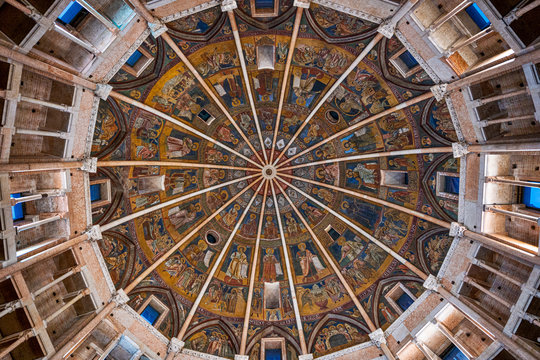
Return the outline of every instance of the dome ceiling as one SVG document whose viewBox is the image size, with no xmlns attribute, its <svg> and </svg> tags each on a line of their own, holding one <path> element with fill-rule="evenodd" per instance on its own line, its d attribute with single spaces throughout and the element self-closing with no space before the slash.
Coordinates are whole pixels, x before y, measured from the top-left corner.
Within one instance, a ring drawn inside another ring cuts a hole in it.
<svg viewBox="0 0 540 360">
<path fill-rule="evenodd" d="M 446 145 L 457 140 L 446 104 L 431 99 L 392 114 L 304 153 L 311 146 L 359 121 L 428 91 L 433 84 L 423 70 L 405 79 L 387 60 L 403 47 L 397 39 L 383 39 L 320 108 L 289 148 L 285 147 L 308 114 L 376 33 L 377 25 L 312 3 L 303 17 L 288 80 L 283 78 L 295 12 L 290 1 L 283 1 L 278 18 L 252 18 L 248 1 L 238 1 L 239 8 L 235 11 L 264 144 L 260 143 L 243 79 L 229 20 L 218 6 L 168 24 L 173 38 L 228 110 L 245 136 L 232 125 L 172 50 L 160 39 L 149 38 L 141 45 L 155 57 L 152 63 L 137 79 L 121 69 L 110 82 L 116 90 L 193 127 L 235 151 L 228 151 L 159 117 L 111 98 L 100 105 L 92 152 L 101 159 L 122 160 L 184 161 L 255 169 L 251 171 L 221 168 L 191 169 L 162 166 L 141 166 L 101 169 L 96 176 L 111 179 L 114 195 L 111 205 L 94 212 L 94 223 L 104 223 L 177 197 L 226 182 L 230 184 L 144 216 L 104 233 L 102 251 L 116 287 L 123 287 L 209 216 L 248 186 L 253 185 L 203 227 L 130 294 L 130 305 L 136 309 L 152 294 L 171 310 L 158 329 L 169 337 L 176 336 L 213 265 L 223 255 L 184 340 L 187 348 L 231 358 L 238 352 L 247 299 L 251 264 L 257 261 L 247 352 L 255 357 L 260 350 L 258 340 L 270 332 L 286 337 L 291 359 L 301 352 L 285 262 L 288 255 L 308 350 L 319 356 L 369 340 L 370 330 L 309 230 L 313 231 L 331 257 L 377 327 L 387 328 L 400 314 L 388 301 L 387 292 L 400 282 L 415 297 L 422 295 L 422 280 L 318 203 L 339 213 L 428 273 L 436 274 L 452 241 L 447 231 L 405 213 L 347 195 L 316 183 L 332 185 L 370 195 L 448 220 L 457 218 L 457 200 L 439 196 L 435 188 L 436 172 L 459 173 L 459 163 L 447 154 L 393 156 L 299 167 L 278 172 L 297 177 L 291 184 L 274 180 L 277 204 L 269 187 L 264 201 L 264 185 L 258 189 L 261 170 L 253 164 L 264 158 L 263 147 L 270 156 L 282 80 L 287 82 L 283 111 L 275 150 L 282 160 L 294 159 L 282 168 L 350 155 Z M 401 188 L 381 186 L 381 170 L 407 171 L 408 185 Z M 164 190 L 147 193 L 140 178 L 164 174 Z M 263 46 L 274 50 L 274 70 L 258 70 Z M 279 283 L 277 306 L 264 293 L 264 283 Z M 259 253 L 254 252 L 260 214 L 264 216 Z M 228 247 L 226 242 L 245 209 L 247 213 Z M 282 247 L 276 209 L 281 217 L 287 248 Z M 213 337 L 222 339 L 219 349 L 211 345 Z M 257 173 L 256 177 L 237 182 L 233 180 Z"/>
</svg>

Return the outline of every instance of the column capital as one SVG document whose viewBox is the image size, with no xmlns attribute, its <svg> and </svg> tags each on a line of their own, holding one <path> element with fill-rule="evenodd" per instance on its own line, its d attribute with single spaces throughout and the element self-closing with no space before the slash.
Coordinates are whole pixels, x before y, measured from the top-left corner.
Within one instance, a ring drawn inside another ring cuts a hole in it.
<svg viewBox="0 0 540 360">
<path fill-rule="evenodd" d="M 240 355 L 236 354 L 234 357 L 234 360 L 249 360 L 249 355 Z"/>
<path fill-rule="evenodd" d="M 167 350 L 169 354 L 176 354 L 181 352 L 185 344 L 183 341 L 175 337 L 172 337 L 168 345 L 168 350 Z M 236 360 L 236 355 L 235 358 Z"/>
<path fill-rule="evenodd" d="M 431 274 L 430 274 L 426 280 L 424 281 L 423 286 L 425 289 L 436 292 L 440 286 L 440 283 L 438 278 Z"/>
<path fill-rule="evenodd" d="M 87 232 L 89 239 L 93 241 L 97 241 L 102 240 L 102 235 L 101 230 L 99 225 L 95 225 L 91 227 Z"/>
<path fill-rule="evenodd" d="M 83 163 L 80 169 L 83 171 L 85 171 L 91 173 L 95 173 L 97 170 L 97 158 L 93 157 L 91 158 L 87 158 L 83 159 Z"/>
<path fill-rule="evenodd" d="M 442 101 L 445 97 L 447 94 L 448 83 L 442 83 L 432 86 L 430 89 L 434 96 L 437 101 Z"/>
<path fill-rule="evenodd" d="M 237 8 L 237 4 L 235 0 L 223 0 L 221 4 L 221 8 L 222 12 L 232 11 L 233 10 Z"/>
<path fill-rule="evenodd" d="M 453 157 L 455 158 L 459 158 L 469 153 L 468 144 L 464 142 L 454 142 L 456 143 L 452 143 Z"/>
<path fill-rule="evenodd" d="M 113 300 L 116 304 L 116 306 L 121 306 L 125 305 L 129 301 L 129 297 L 125 292 L 123 289 L 119 289 L 116 293 L 112 298 L 112 302 Z"/>
<path fill-rule="evenodd" d="M 103 100 L 107 100 L 112 90 L 112 86 L 108 84 L 103 84 L 99 83 L 97 84 L 96 85 L 96 89 L 94 90 L 94 94 Z"/>
<path fill-rule="evenodd" d="M 165 24 L 161 23 L 148 23 L 148 26 L 150 30 L 151 34 L 154 38 L 158 38 L 160 36 L 168 30 Z"/>
<path fill-rule="evenodd" d="M 380 328 L 377 329 L 369 334 L 369 337 L 372 342 L 379 348 L 380 348 L 382 344 L 386 344 L 386 339 L 384 333 L 384 331 Z"/>
<path fill-rule="evenodd" d="M 395 29 L 396 25 L 392 18 L 390 19 L 384 20 L 379 26 L 377 29 L 377 33 L 378 32 L 387 38 L 392 38 L 395 32 Z"/>
<path fill-rule="evenodd" d="M 457 222 L 452 222 L 451 225 L 449 232 L 449 235 L 453 237 L 459 237 L 459 238 L 463 236 L 465 231 L 467 230 L 467 228 L 461 224 Z"/>
<path fill-rule="evenodd" d="M 298 360 L 313 360 L 314 358 L 312 353 L 308 353 L 310 354 L 305 354 L 299 355 Z"/>
<path fill-rule="evenodd" d="M 311 0 L 294 0 L 294 4 L 292 4 L 296 7 L 304 8 L 305 9 L 309 9 Z"/>
</svg>

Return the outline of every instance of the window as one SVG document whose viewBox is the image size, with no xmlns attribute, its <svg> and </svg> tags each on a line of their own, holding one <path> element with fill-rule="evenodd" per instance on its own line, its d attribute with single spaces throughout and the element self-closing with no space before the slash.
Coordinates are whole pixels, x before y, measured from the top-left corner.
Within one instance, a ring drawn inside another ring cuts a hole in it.
<svg viewBox="0 0 540 360">
<path fill-rule="evenodd" d="M 287 359 L 285 344 L 285 338 L 263 338 L 261 340 L 261 344 L 262 354 L 265 356 L 261 359 L 268 360 L 283 360 Z"/>
<path fill-rule="evenodd" d="M 165 175 L 157 175 L 155 176 L 146 176 L 137 178 L 137 193 L 141 195 L 158 191 L 165 191 Z"/>
<path fill-rule="evenodd" d="M 338 231 L 336 231 L 333 227 L 329 225 L 326 229 L 326 230 L 329 235 L 334 241 L 338 239 L 341 235 Z"/>
<path fill-rule="evenodd" d="M 266 281 L 264 284 L 264 308 L 272 310 L 272 309 L 276 309 L 280 308 L 281 304 L 280 287 L 279 282 L 275 282 L 271 283 Z"/>
<path fill-rule="evenodd" d="M 282 358 L 281 349 L 267 349 L 269 348 L 265 349 L 265 360 L 281 360 Z"/>
<path fill-rule="evenodd" d="M 128 59 L 126 63 L 127 64 L 132 67 L 134 67 L 138 60 L 142 57 L 142 53 L 138 50 L 136 50 Z"/>
<path fill-rule="evenodd" d="M 454 194 L 459 194 L 459 184 L 460 180 L 459 177 L 448 176 L 444 176 L 444 192 Z"/>
<path fill-rule="evenodd" d="M 416 298 L 410 291 L 409 289 L 405 287 L 402 283 L 396 283 L 387 293 L 384 297 L 394 310 L 400 314 L 407 310 L 414 302 Z"/>
<path fill-rule="evenodd" d="M 141 316 L 145 320 L 155 327 L 158 328 L 169 312 L 169 308 L 163 303 L 154 295 L 150 295 L 142 305 L 139 309 L 138 312 Z"/>
<path fill-rule="evenodd" d="M 408 50 L 404 47 L 403 47 L 391 56 L 389 59 L 391 63 L 398 71 L 404 78 L 407 78 L 418 72 L 422 69 L 418 62 Z"/>
<path fill-rule="evenodd" d="M 18 221 L 24 219 L 25 208 L 24 207 L 24 203 L 19 203 L 17 204 L 12 206 L 12 217 L 13 221 Z M 10 195 L 10 199 L 11 198 L 15 199 L 23 197 L 21 193 L 15 193 Z"/>
<path fill-rule="evenodd" d="M 408 68 L 410 69 L 418 65 L 418 63 L 414 57 L 413 57 L 409 51 L 404 51 L 400 56 L 399 54 L 399 59 L 403 61 Z"/>
<path fill-rule="evenodd" d="M 409 179 L 408 172 L 406 171 L 382 170 L 381 171 L 381 185 L 388 186 L 397 188 L 408 189 Z"/>
<path fill-rule="evenodd" d="M 524 203 L 527 208 L 536 209 L 536 210 L 540 210 L 540 188 L 534 187 L 523 187 L 522 203 Z"/>
<path fill-rule="evenodd" d="M 445 198 L 456 200 L 458 199 L 460 181 L 458 173 L 437 172 L 436 177 L 436 195 Z"/>
<path fill-rule="evenodd" d="M 149 304 L 146 307 L 142 312 L 141 315 L 143 318 L 151 324 L 154 325 L 160 315 L 159 311 L 154 308 Z"/>
<path fill-rule="evenodd" d="M 72 1 L 64 10 L 57 19 L 61 24 L 65 25 L 69 25 L 76 28 L 89 13 L 84 7 L 75 1 Z"/>
<path fill-rule="evenodd" d="M 216 118 L 204 109 L 203 109 L 199 112 L 198 117 L 208 125 L 210 125 L 213 121 Z"/>
<path fill-rule="evenodd" d="M 476 3 L 474 3 L 465 9 L 466 13 L 470 16 L 473 21 L 480 29 L 481 30 L 483 30 L 487 28 L 491 25 L 491 23 L 487 17 L 481 10 Z"/>
<path fill-rule="evenodd" d="M 132 359 L 139 350 L 139 346 L 132 340 L 123 334 L 120 339 L 114 348 L 110 352 L 105 359 L 108 360 L 119 360 Z"/>
<path fill-rule="evenodd" d="M 141 75 L 148 66 L 152 63 L 154 59 L 153 55 L 142 46 L 141 46 L 130 56 L 126 62 L 122 67 L 122 69 L 131 75 L 137 77 Z"/>
<path fill-rule="evenodd" d="M 91 202 L 93 202 L 101 200 L 101 184 L 94 184 L 90 186 L 90 192 Z"/>
<path fill-rule="evenodd" d="M 441 360 L 468 360 L 467 356 L 466 356 L 453 344 L 443 351 L 443 352 L 440 356 Z"/>
<path fill-rule="evenodd" d="M 404 311 L 406 310 L 413 304 L 414 300 L 405 292 L 403 292 L 403 294 L 397 298 L 396 302 L 400 308 Z"/>
<path fill-rule="evenodd" d="M 110 179 L 97 179 L 95 180 L 91 180 L 90 185 L 90 195 L 91 205 L 92 209 L 101 207 L 107 205 L 111 203 L 112 196 L 111 191 Z"/>
<path fill-rule="evenodd" d="M 270 17 L 277 16 L 279 12 L 279 0 L 250 0 L 252 16 L 255 17 Z"/>
</svg>

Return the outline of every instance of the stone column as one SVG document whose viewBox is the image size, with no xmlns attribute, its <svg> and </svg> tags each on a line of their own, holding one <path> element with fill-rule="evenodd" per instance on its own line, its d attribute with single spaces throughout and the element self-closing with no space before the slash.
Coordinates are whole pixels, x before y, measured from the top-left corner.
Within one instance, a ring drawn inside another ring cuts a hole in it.
<svg viewBox="0 0 540 360">
<path fill-rule="evenodd" d="M 51 257 L 59 254 L 80 243 L 89 239 L 97 239 L 102 237 L 98 226 L 94 226 L 85 233 L 47 249 L 23 262 L 17 262 L 7 267 L 0 269 L 0 279 L 4 279 L 8 276 L 25 269 L 28 267 Z"/>
<path fill-rule="evenodd" d="M 35 59 L 4 46 L 0 45 L 0 56 L 13 60 L 23 65 L 39 71 L 46 76 L 50 75 L 53 79 L 57 78 L 72 85 L 79 85 L 92 90 L 96 90 L 97 86 L 96 83 L 73 74 L 69 72 Z"/>
<path fill-rule="evenodd" d="M 88 323 L 69 341 L 50 358 L 52 360 L 61 360 L 69 357 L 78 347 L 92 332 L 101 322 L 108 315 L 118 306 L 124 306 L 129 300 L 129 298 L 123 290 L 121 289 L 112 297 L 110 302 L 97 313 L 95 317 Z"/>
<path fill-rule="evenodd" d="M 423 286 L 428 290 L 433 291 L 438 293 L 484 332 L 493 339 L 499 341 L 504 347 L 506 349 L 519 359 L 523 359 L 532 360 L 540 358 L 540 352 L 521 341 L 514 335 L 511 337 L 507 335 L 497 326 L 491 321 L 485 318 L 474 310 L 460 299 L 459 296 L 450 291 L 446 290 L 440 283 L 438 279 L 433 275 L 429 275 Z"/>
</svg>

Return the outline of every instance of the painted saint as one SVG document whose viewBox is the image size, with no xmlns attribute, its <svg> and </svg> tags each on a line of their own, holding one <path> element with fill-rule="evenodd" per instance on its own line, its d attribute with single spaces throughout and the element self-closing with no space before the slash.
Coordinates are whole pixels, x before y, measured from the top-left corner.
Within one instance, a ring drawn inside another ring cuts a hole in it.
<svg viewBox="0 0 540 360">
<path fill-rule="evenodd" d="M 310 250 L 306 248 L 306 244 L 301 242 L 298 246 L 299 250 L 296 255 L 296 260 L 299 264 L 301 269 L 301 273 L 304 281 L 314 281 L 318 279 L 318 272 L 325 269 L 317 255 L 313 254 Z"/>
<path fill-rule="evenodd" d="M 230 283 L 237 283 L 241 284 L 244 279 L 247 279 L 248 267 L 247 255 L 245 253 L 247 249 L 243 246 L 238 246 L 237 250 L 232 253 L 230 259 L 231 260 L 227 269 L 226 274 L 225 280 Z"/>
<path fill-rule="evenodd" d="M 275 282 L 278 276 L 284 275 L 283 274 L 280 263 L 274 254 L 274 248 L 267 248 L 265 256 L 263 258 L 263 272 L 262 277 L 264 282 Z"/>
</svg>

